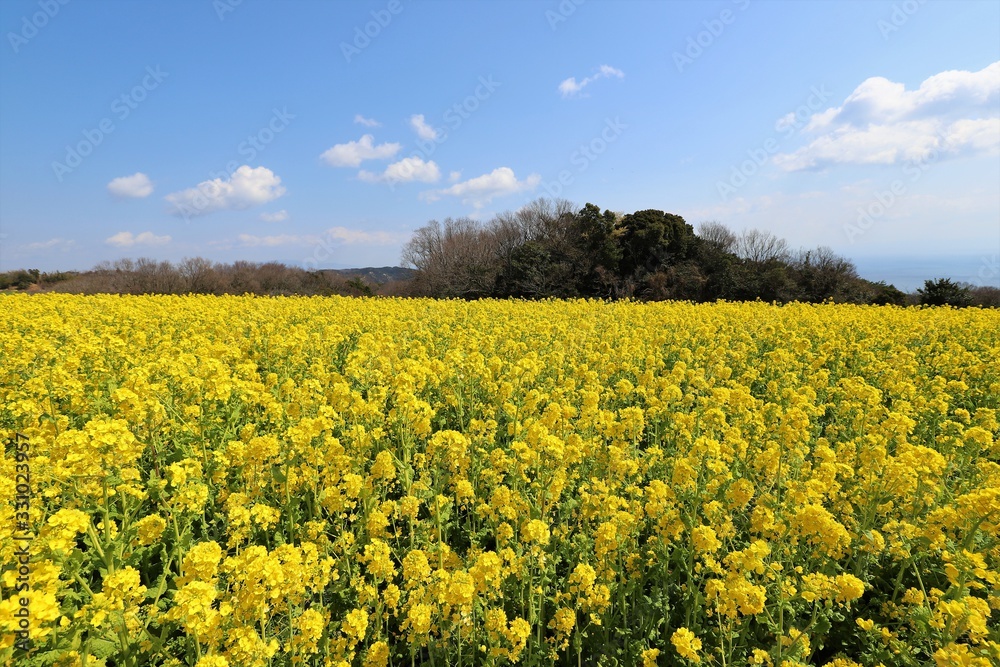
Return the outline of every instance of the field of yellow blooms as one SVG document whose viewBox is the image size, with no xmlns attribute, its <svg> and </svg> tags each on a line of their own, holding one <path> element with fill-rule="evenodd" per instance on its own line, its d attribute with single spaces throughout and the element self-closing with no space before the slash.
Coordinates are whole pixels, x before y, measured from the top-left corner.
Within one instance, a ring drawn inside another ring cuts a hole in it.
<svg viewBox="0 0 1000 667">
<path fill-rule="evenodd" d="M 0 469 L 0 657 L 6 665 L 234 666 L 540 665 L 992 666 L 1000 661 L 1000 319 L 999 311 L 817 305 L 450 301 L 384 299 L 0 295 L 0 433 L 6 445 Z"/>
</svg>

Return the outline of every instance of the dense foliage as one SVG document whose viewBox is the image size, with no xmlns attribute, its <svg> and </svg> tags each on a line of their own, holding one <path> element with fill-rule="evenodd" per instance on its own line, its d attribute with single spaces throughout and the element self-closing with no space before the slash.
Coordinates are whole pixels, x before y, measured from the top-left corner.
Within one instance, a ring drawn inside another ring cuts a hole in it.
<svg viewBox="0 0 1000 667">
<path fill-rule="evenodd" d="M 26 435 L 22 452 L 10 445 L 0 461 L 1 660 L 15 665 L 195 665 L 202 667 L 445 665 L 865 665 L 995 665 L 1000 657 L 1000 314 L 992 310 L 809 305 L 394 300 L 390 299 L 5 295 L 0 343 L 0 436 Z M 682 256 L 688 252 L 671 220 L 652 215 L 635 224 L 627 261 L 639 264 L 649 242 Z M 23 527 L 15 522 L 15 498 L 26 470 L 33 493 Z M 33 647 L 27 654 L 13 647 L 21 609 L 26 609 Z M 21 571 L 30 589 L 14 592 Z"/>
<path fill-rule="evenodd" d="M 971 290 L 948 279 L 940 279 L 936 280 L 926 280 L 923 288 L 918 290 L 921 304 L 929 305 L 946 305 L 958 307 L 971 305 L 973 300 Z"/>
<path fill-rule="evenodd" d="M 793 251 L 784 240 L 768 232 L 754 229 L 737 234 L 718 222 L 702 223 L 697 231 L 680 216 L 656 210 L 644 210 L 624 215 L 589 204 L 575 212 L 570 202 L 539 200 L 514 212 L 505 212 L 483 223 L 467 218 L 436 220 L 417 230 L 403 250 L 404 263 L 417 269 L 413 292 L 427 296 L 471 298 L 489 297 L 560 298 L 588 297 L 707 302 L 718 300 L 817 303 L 827 301 L 882 305 L 920 302 L 891 285 L 859 278 L 855 265 L 826 247 Z M 949 301 L 951 305 L 1000 306 L 1000 288 L 955 286 L 968 297 L 964 303 Z"/>
<path fill-rule="evenodd" d="M 34 285 L 44 284 L 49 285 L 70 279 L 76 274 L 69 272 L 60 272 L 44 273 L 36 269 L 20 269 L 0 273 L 0 290 L 25 290 Z"/>
<path fill-rule="evenodd" d="M 821 302 L 828 299 L 860 303 L 904 303 L 905 295 L 894 287 L 860 279 L 853 264 L 824 247 L 792 253 L 784 240 L 754 229 L 737 235 L 718 223 L 705 223 L 697 233 L 682 217 L 656 210 L 620 214 L 589 204 L 574 213 L 569 202 L 539 200 L 515 212 L 501 214 L 483 225 L 469 219 L 446 219 L 443 224 L 433 221 L 416 232 L 404 250 L 403 261 L 417 269 L 416 288 L 429 296 L 492 297 L 586 297 L 696 300 L 748 300 Z"/>
</svg>

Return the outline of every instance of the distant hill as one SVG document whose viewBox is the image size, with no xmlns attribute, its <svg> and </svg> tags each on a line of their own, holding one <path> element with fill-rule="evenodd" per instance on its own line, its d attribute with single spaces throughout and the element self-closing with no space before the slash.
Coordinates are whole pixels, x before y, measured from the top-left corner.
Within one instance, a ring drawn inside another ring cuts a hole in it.
<svg viewBox="0 0 1000 667">
<path fill-rule="evenodd" d="M 398 267 L 365 267 L 363 268 L 339 269 L 323 269 L 318 272 L 347 279 L 359 277 L 371 284 L 378 285 L 385 284 L 394 281 L 407 281 L 412 279 L 417 271 L 413 269 Z"/>
</svg>

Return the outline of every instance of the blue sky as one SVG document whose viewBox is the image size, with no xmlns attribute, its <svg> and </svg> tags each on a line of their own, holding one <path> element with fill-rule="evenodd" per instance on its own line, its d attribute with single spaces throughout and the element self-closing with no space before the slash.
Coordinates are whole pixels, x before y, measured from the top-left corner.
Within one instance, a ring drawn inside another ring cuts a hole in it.
<svg viewBox="0 0 1000 667">
<path fill-rule="evenodd" d="M 1000 2 L 807 2 L 747 0 L 708 2 L 616 2 L 596 0 L 462 2 L 402 0 L 363 2 L 196 0 L 137 2 L 89 0 L 3 0 L 0 11 L 0 268 L 80 269 L 121 257 L 277 260 L 316 268 L 398 264 L 401 244 L 427 220 L 468 215 L 484 219 L 544 195 L 626 212 L 653 207 L 682 215 L 692 224 L 715 219 L 737 230 L 756 226 L 787 238 L 792 247 L 826 245 L 853 259 L 873 278 L 890 265 L 933 266 L 969 282 L 1000 284 Z"/>
</svg>

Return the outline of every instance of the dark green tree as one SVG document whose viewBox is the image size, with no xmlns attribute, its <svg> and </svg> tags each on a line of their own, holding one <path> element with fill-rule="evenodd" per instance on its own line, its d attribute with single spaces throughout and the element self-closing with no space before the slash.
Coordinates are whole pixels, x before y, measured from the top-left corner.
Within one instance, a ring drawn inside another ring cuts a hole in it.
<svg viewBox="0 0 1000 667">
<path fill-rule="evenodd" d="M 650 209 L 626 215 L 621 221 L 622 234 L 621 238 L 622 256 L 619 273 L 624 278 L 643 279 L 646 275 L 656 272 L 659 268 L 688 258 L 694 251 L 698 240 L 694 233 L 694 229 L 680 216 Z"/>
<path fill-rule="evenodd" d="M 4 289 L 13 288 L 17 290 L 25 290 L 33 284 L 39 281 L 39 269 L 17 270 L 0 274 L 0 289 Z"/>
<path fill-rule="evenodd" d="M 936 280 L 926 280 L 923 288 L 917 290 L 921 304 L 928 305 L 947 305 L 955 307 L 971 306 L 972 298 L 969 288 L 954 282 L 946 278 L 941 278 Z"/>
<path fill-rule="evenodd" d="M 588 296 L 606 296 L 613 292 L 613 281 L 618 272 L 622 256 L 622 249 L 618 242 L 617 234 L 617 216 L 611 210 L 606 210 L 602 213 L 596 205 L 589 203 L 575 215 L 574 224 L 576 230 L 578 247 L 576 255 L 578 259 L 577 282 L 579 293 Z"/>
<path fill-rule="evenodd" d="M 895 305 L 902 306 L 906 304 L 906 294 L 891 284 L 888 284 L 883 281 L 868 284 L 871 293 L 867 295 L 867 302 L 877 305 Z"/>
</svg>

